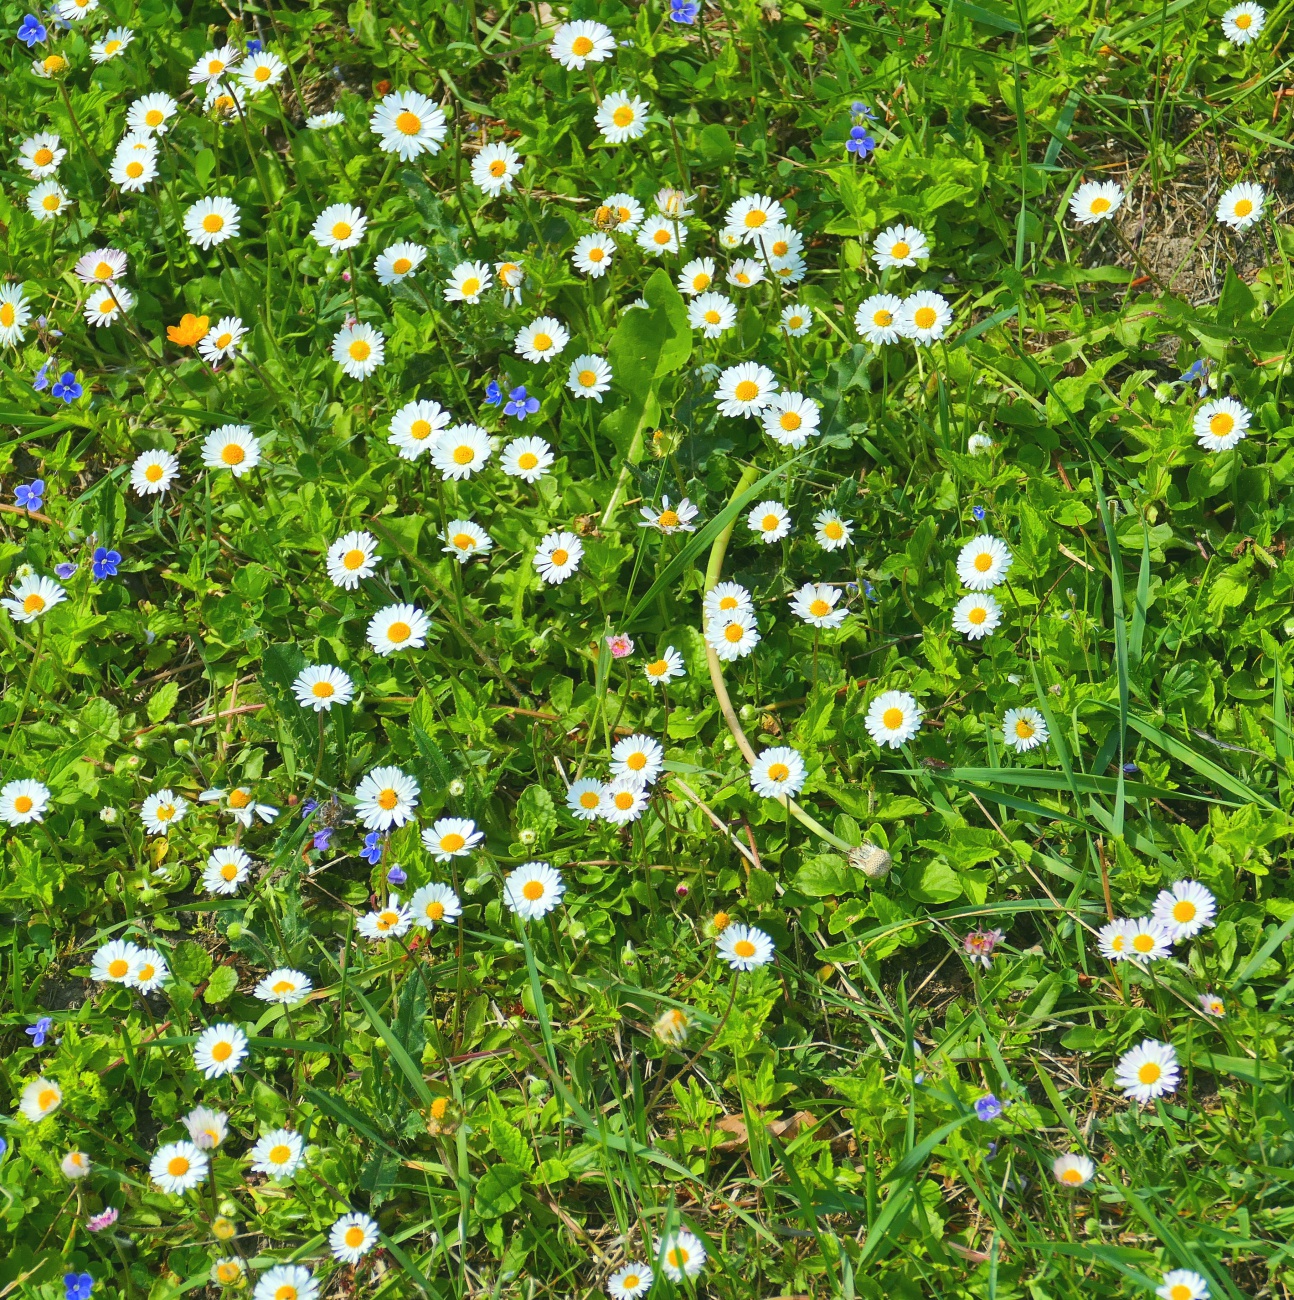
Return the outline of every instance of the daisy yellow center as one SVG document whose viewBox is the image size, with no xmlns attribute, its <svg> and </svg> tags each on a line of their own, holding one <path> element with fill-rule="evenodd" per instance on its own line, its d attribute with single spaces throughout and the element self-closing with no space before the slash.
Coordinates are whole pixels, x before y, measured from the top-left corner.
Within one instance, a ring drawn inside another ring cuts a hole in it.
<svg viewBox="0 0 1294 1300">
<path fill-rule="evenodd" d="M 148 465 L 144 472 L 144 476 L 147 481 L 151 483 L 156 483 L 160 481 L 164 474 L 163 466 L 155 462 Z"/>
<path fill-rule="evenodd" d="M 1061 1176 L 1061 1181 L 1070 1184 L 1079 1184 L 1083 1182 L 1083 1177 L 1082 1173 L 1079 1169 L 1070 1167 L 1064 1170 Z"/>
<path fill-rule="evenodd" d="M 47 73 L 53 73 L 63 70 L 67 65 L 67 60 L 62 56 L 57 54 L 53 54 L 44 59 L 43 66 Z"/>
<path fill-rule="evenodd" d="M 224 218 L 218 213 L 213 212 L 204 216 L 202 220 L 202 225 L 204 230 L 211 233 L 216 233 L 223 229 L 224 224 Z"/>
<path fill-rule="evenodd" d="M 600 247 L 594 247 L 588 251 L 589 260 L 596 263 L 602 261 L 606 255 L 606 250 Z"/>
<path fill-rule="evenodd" d="M 152 979 L 156 972 L 156 968 L 150 963 L 142 964 L 136 973 L 138 979 L 142 982 L 146 982 Z"/>
<path fill-rule="evenodd" d="M 42 205 L 45 210 L 51 212 L 57 212 L 61 203 L 61 199 L 59 195 L 55 193 L 46 195 L 42 201 Z"/>
<path fill-rule="evenodd" d="M 137 160 L 133 160 L 127 164 L 125 170 L 128 177 L 132 179 L 138 179 L 143 173 L 145 169 L 143 164 Z M 218 225 L 215 229 L 219 229 Z"/>
<path fill-rule="evenodd" d="M 229 1284 L 237 1280 L 240 1275 L 240 1270 L 236 1264 L 229 1262 L 220 1262 L 217 1267 L 217 1278 L 223 1284 Z"/>
<path fill-rule="evenodd" d="M 816 617 L 824 617 L 831 611 L 831 605 L 824 599 L 818 598 L 811 602 L 809 608 L 811 614 Z"/>
<path fill-rule="evenodd" d="M 451 853 L 459 851 L 464 847 L 466 840 L 464 836 L 457 832 L 451 832 L 441 837 L 440 846 L 443 851 Z"/>
<path fill-rule="evenodd" d="M 629 1273 L 623 1276 L 621 1280 L 621 1284 L 627 1291 L 636 1288 L 640 1282 L 639 1274 Z"/>
<path fill-rule="evenodd" d="M 737 608 L 738 602 L 736 597 L 729 595 L 725 595 L 719 600 L 718 607 L 721 610 L 729 610 Z"/>
<path fill-rule="evenodd" d="M 987 573 L 992 566 L 992 555 L 988 552 L 981 552 L 974 557 L 973 566 L 979 573 Z"/>
<path fill-rule="evenodd" d="M 168 803 L 158 804 L 155 814 L 157 820 L 163 822 L 171 820 L 175 814 L 175 809 L 174 805 Z"/>
<path fill-rule="evenodd" d="M 1229 413 L 1219 412 L 1211 417 L 1209 421 L 1209 429 L 1212 436 L 1223 437 L 1231 433 L 1235 424 L 1235 420 Z"/>
<path fill-rule="evenodd" d="M 1111 205 L 1110 200 L 1102 196 L 1098 196 L 1091 201 L 1090 210 L 1092 214 L 1097 215 L 1102 214 L 1110 209 Z"/>
<path fill-rule="evenodd" d="M 367 558 L 366 552 L 358 548 L 354 548 L 347 551 L 343 557 L 343 567 L 350 571 L 355 571 L 363 566 Z"/>
<path fill-rule="evenodd" d="M 612 120 L 616 126 L 622 128 L 626 127 L 632 123 L 634 119 L 634 112 L 629 106 L 621 105 L 615 109 L 612 115 Z"/>
<path fill-rule="evenodd" d="M 378 929 L 385 930 L 392 928 L 398 922 L 399 918 L 398 914 L 390 909 L 381 913 L 378 918 Z"/>
<path fill-rule="evenodd" d="M 163 123 L 165 119 L 164 113 L 159 109 L 154 108 L 147 111 L 144 117 L 145 124 L 151 128 L 155 128 Z"/>
<path fill-rule="evenodd" d="M 233 339 L 232 333 L 224 332 L 217 336 L 215 340 L 215 346 L 219 349 L 225 349 L 232 343 Z"/>
<path fill-rule="evenodd" d="M 1110 946 L 1111 950 L 1117 953 L 1123 951 L 1126 945 L 1126 936 L 1121 933 L 1115 935 L 1110 942 Z"/>
<path fill-rule="evenodd" d="M 442 920 L 445 914 L 445 908 L 444 904 L 438 901 L 433 901 L 428 904 L 425 909 L 425 914 L 427 918 L 434 921 L 438 921 Z"/>
<path fill-rule="evenodd" d="M 47 1088 L 39 1092 L 37 1098 L 37 1104 L 42 1111 L 49 1110 L 59 1102 L 59 1094 L 55 1089 Z"/>
<path fill-rule="evenodd" d="M 769 766 L 768 775 L 770 779 L 779 782 L 784 782 L 790 777 L 790 769 L 785 763 L 777 762 Z"/>
<path fill-rule="evenodd" d="M 211 1055 L 212 1059 L 218 1062 L 223 1062 L 229 1060 L 233 1053 L 233 1045 L 227 1040 L 221 1040 L 214 1044 L 211 1050 Z"/>
<path fill-rule="evenodd" d="M 346 1229 L 344 1236 L 344 1243 L 350 1248 L 357 1248 L 364 1242 L 364 1231 L 357 1225 L 352 1225 Z"/>
<path fill-rule="evenodd" d="M 1236 27 L 1242 30 L 1247 30 L 1252 24 L 1252 16 L 1243 12 L 1235 18 L 1234 22 Z M 1171 1300 L 1179 1300 L 1178 1296 L 1174 1294 Z M 1185 1300 L 1185 1292 L 1183 1288 L 1183 1295 L 1182 1300 Z"/>
<path fill-rule="evenodd" d="M 535 453 L 527 451 L 518 456 L 517 463 L 520 468 L 527 471 L 536 468 L 538 464 L 538 457 Z"/>
<path fill-rule="evenodd" d="M 229 466 L 240 464 L 246 459 L 246 454 L 243 448 L 237 443 L 229 443 L 221 450 L 221 460 Z"/>
<path fill-rule="evenodd" d="M 736 273 L 734 277 L 737 282 L 744 285 L 749 284 L 750 280 L 750 276 L 746 271 L 741 271 Z"/>
<path fill-rule="evenodd" d="M 1172 914 L 1174 921 L 1181 923 L 1188 923 L 1194 920 L 1197 914 L 1197 906 L 1189 900 L 1183 899 L 1176 902 L 1173 907 Z"/>
<path fill-rule="evenodd" d="M 395 808 L 398 802 L 398 794 L 394 789 L 388 788 L 381 791 L 378 795 L 376 801 L 379 807 L 385 810 L 389 811 Z"/>
<path fill-rule="evenodd" d="M 891 325 L 893 320 L 893 314 L 889 311 L 885 309 L 880 309 L 875 312 L 873 318 L 874 324 L 879 327 L 887 327 Z"/>
<path fill-rule="evenodd" d="M 37 167 L 47 167 L 53 162 L 54 156 L 53 151 L 47 147 L 41 146 L 33 153 L 33 161 Z"/>
<path fill-rule="evenodd" d="M 733 946 L 734 954 L 743 959 L 748 959 L 754 956 L 756 952 L 756 948 L 754 944 L 746 939 L 740 939 L 735 942 Z"/>
<path fill-rule="evenodd" d="M 775 514 L 769 513 L 764 516 L 761 522 L 761 526 L 762 530 L 768 532 L 775 531 L 779 526 L 781 522 L 780 518 Z"/>
<path fill-rule="evenodd" d="M 910 245 L 906 242 L 901 240 L 894 243 L 891 250 L 891 256 L 896 259 L 906 258 L 910 253 Z"/>
<path fill-rule="evenodd" d="M 977 626 L 981 625 L 987 620 L 987 609 L 982 606 L 972 608 L 968 613 L 967 618 L 970 623 Z"/>
<path fill-rule="evenodd" d="M 704 314 L 704 319 L 708 325 L 718 325 L 721 321 L 720 313 L 714 309 L 709 309 Z"/>
<path fill-rule="evenodd" d="M 1030 739 L 1034 736 L 1036 729 L 1032 723 L 1025 719 L 1021 718 L 1016 721 L 1014 729 L 1016 734 L 1019 739 L 1024 740 Z"/>
<path fill-rule="evenodd" d="M 341 241 L 349 238 L 352 233 L 352 227 L 346 221 L 340 221 L 335 223 L 332 229 L 332 236 L 334 240 Z"/>
<path fill-rule="evenodd" d="M 658 522 L 660 526 L 668 528 L 678 526 L 680 520 L 677 512 L 671 509 L 667 509 L 662 511 L 659 517 Z"/>
<path fill-rule="evenodd" d="M 738 401 L 747 402 L 755 400 L 759 394 L 759 386 L 754 380 L 742 380 L 735 386 L 734 394 Z"/>
<path fill-rule="evenodd" d="M 274 1300 L 298 1300 L 298 1290 L 294 1285 L 288 1284 L 283 1284 L 277 1288 L 274 1294 Z"/>
<path fill-rule="evenodd" d="M 468 465 L 473 461 L 475 454 L 474 449 L 468 445 L 461 445 L 453 451 L 453 460 L 459 465 Z"/>
<path fill-rule="evenodd" d="M 422 441 L 429 437 L 432 431 L 431 423 L 422 419 L 418 419 L 413 422 L 410 428 L 410 436 L 415 440 Z"/>
<path fill-rule="evenodd" d="M 417 114 L 405 109 L 395 118 L 395 126 L 400 133 L 411 136 L 417 134 L 421 128 L 421 121 Z"/>
<path fill-rule="evenodd" d="M 803 318 L 797 315 L 793 315 L 788 320 L 787 325 L 790 330 L 797 330 L 803 327 Z"/>
<path fill-rule="evenodd" d="M 629 756 L 626 761 L 626 766 L 633 771 L 641 771 L 646 767 L 648 759 L 645 753 L 641 751 L 636 751 Z"/>
<path fill-rule="evenodd" d="M 479 278 L 473 276 L 465 279 L 461 286 L 460 292 L 466 297 L 472 297 L 478 294 L 481 288 L 481 282 Z"/>
<path fill-rule="evenodd" d="M 393 642 L 398 643 L 402 643 L 410 638 L 411 634 L 411 629 L 409 625 L 401 621 L 397 621 L 391 625 L 388 631 L 388 639 Z"/>
<path fill-rule="evenodd" d="M 111 316 L 118 310 L 118 304 L 114 298 L 110 297 L 106 297 L 100 301 L 98 308 L 99 314 L 106 316 Z M 159 467 L 156 478 L 150 477 L 150 481 L 157 481 L 161 476 L 161 471 Z M 150 470 L 155 467 L 150 466 Z"/>
<path fill-rule="evenodd" d="M 572 52 L 579 57 L 584 57 L 591 53 L 594 48 L 594 43 L 587 35 L 580 35 L 573 40 L 572 45 Z"/>
<path fill-rule="evenodd" d="M 33 799 L 26 795 L 18 795 L 14 801 L 14 808 L 18 813 L 23 814 L 30 812 L 34 805 Z"/>
<path fill-rule="evenodd" d="M 111 279 L 114 273 L 113 267 L 105 261 L 101 260 L 96 265 L 94 269 L 94 277 L 102 280 Z"/>
<path fill-rule="evenodd" d="M 271 1163 L 278 1164 L 285 1164 L 291 1157 L 291 1149 L 285 1144 L 278 1144 L 272 1148 L 269 1154 L 269 1159 Z"/>
<path fill-rule="evenodd" d="M 392 270 L 395 275 L 406 275 L 412 268 L 412 260 L 406 257 L 401 257 L 394 260 L 392 264 Z"/>
<path fill-rule="evenodd" d="M 290 980 L 282 979 L 272 985 L 272 992 L 280 995 L 292 992 L 295 988 L 294 982 Z"/>
<path fill-rule="evenodd" d="M 634 801 L 634 795 L 628 791 L 620 791 L 615 794 L 613 801 L 618 810 L 627 811 L 632 808 Z"/>
<path fill-rule="evenodd" d="M 1240 217 L 1245 217 L 1251 214 L 1254 206 L 1251 200 L 1247 199 L 1241 199 L 1235 203 L 1235 214 Z"/>
<path fill-rule="evenodd" d="M 794 431 L 799 429 L 803 423 L 803 418 L 798 412 L 792 411 L 786 411 L 781 414 L 779 421 L 781 428 L 787 431 Z"/>
<path fill-rule="evenodd" d="M 749 229 L 756 229 L 761 227 L 767 222 L 768 218 L 767 213 L 760 209 L 754 209 L 747 213 L 744 219 L 745 226 Z"/>
<path fill-rule="evenodd" d="M 501 159 L 496 159 L 489 164 L 489 171 L 492 177 L 500 177 L 504 175 L 507 169 L 507 163 Z"/>
<path fill-rule="evenodd" d="M 1163 1073 L 1162 1068 L 1157 1062 L 1147 1061 L 1138 1068 L 1137 1076 L 1140 1083 L 1148 1085 L 1153 1085 L 1159 1081 Z"/>
<path fill-rule="evenodd" d="M 1152 951 L 1155 945 L 1154 939 L 1152 935 L 1143 933 L 1137 935 L 1133 938 L 1132 945 L 1135 951 L 1143 954 Z"/>
<path fill-rule="evenodd" d="M 129 969 L 129 964 L 125 959 L 119 958 L 109 962 L 107 969 L 109 976 L 115 979 L 119 979 L 125 976 Z"/>
<path fill-rule="evenodd" d="M 550 335 L 543 332 L 539 332 L 534 336 L 533 345 L 534 350 L 542 352 L 551 349 L 553 345 L 553 341 Z"/>
<path fill-rule="evenodd" d="M 727 641 L 734 644 L 740 641 L 745 633 L 745 630 L 740 623 L 733 622 L 728 624 L 724 630 L 724 636 Z"/>
<path fill-rule="evenodd" d="M 212 58 L 208 63 L 208 71 L 209 75 L 214 76 L 223 71 L 226 65 L 223 60 Z"/>
<path fill-rule="evenodd" d="M 937 314 L 934 308 L 927 306 L 921 306 L 914 314 L 914 322 L 919 329 L 929 329 L 936 323 Z"/>
<path fill-rule="evenodd" d="M 266 65 L 258 65 L 253 72 L 253 78 L 257 81 L 262 83 L 269 80 L 272 71 L 270 67 Z"/>
<path fill-rule="evenodd" d="M 701 272 L 694 276 L 692 283 L 694 289 L 698 292 L 704 291 L 711 284 L 711 278 L 708 274 Z"/>
<path fill-rule="evenodd" d="M 1169 1288 L 1169 1300 L 1192 1300 L 1192 1291 L 1190 1287 L 1182 1283 L 1176 1283 Z"/>
<path fill-rule="evenodd" d="M 558 566 L 563 566 L 569 561 L 569 554 L 565 549 L 559 548 L 551 552 L 551 564 Z"/>
<path fill-rule="evenodd" d="M 646 671 L 649 676 L 654 677 L 659 677 L 665 675 L 669 666 L 666 660 L 662 658 L 647 665 Z"/>
<path fill-rule="evenodd" d="M 889 730 L 897 730 L 902 726 L 904 719 L 904 712 L 899 708 L 893 706 L 885 710 L 882 716 L 882 724 Z"/>
<path fill-rule="evenodd" d="M 348 351 L 351 358 L 358 362 L 367 361 L 371 354 L 372 349 L 370 343 L 363 339 L 355 339 L 349 344 Z"/>
<path fill-rule="evenodd" d="M 232 862 L 226 862 L 220 866 L 219 871 L 222 878 L 227 881 L 232 881 L 236 879 L 238 872 L 238 866 Z M 319 688 L 317 685 L 314 693 L 319 694 Z"/>
<path fill-rule="evenodd" d="M 655 231 L 653 235 L 653 241 L 662 247 L 670 242 L 671 234 L 667 228 L 662 228 Z"/>
<path fill-rule="evenodd" d="M 686 1265 L 690 1257 L 689 1251 L 679 1245 L 670 1250 L 667 1257 L 670 1264 L 677 1268 L 681 1268 Z"/>
<path fill-rule="evenodd" d="M 457 549 L 464 550 L 470 550 L 475 548 L 475 539 L 470 535 L 459 531 L 452 539 L 452 543 Z"/>
<path fill-rule="evenodd" d="M 45 609 L 46 601 L 40 594 L 33 592 L 26 596 L 23 602 L 23 608 L 25 613 L 38 613 Z"/>
<path fill-rule="evenodd" d="M 525 883 L 522 889 L 522 893 L 525 898 L 530 901 L 537 901 L 543 896 L 544 890 L 542 882 L 535 880 L 530 880 Z"/>
<path fill-rule="evenodd" d="M 587 369 L 580 372 L 578 376 L 578 381 L 581 386 L 587 388 L 596 386 L 598 379 L 596 372 L 592 370 Z"/>
<path fill-rule="evenodd" d="M 826 523 L 823 527 L 823 532 L 825 536 L 832 540 L 840 540 L 843 535 L 843 526 L 837 521 L 832 520 Z"/>
<path fill-rule="evenodd" d="M 588 790 L 583 793 L 580 797 L 580 802 L 581 806 L 587 809 L 595 809 L 599 804 L 600 800 L 596 791 Z"/>
<path fill-rule="evenodd" d="M 182 1177 L 189 1172 L 190 1162 L 185 1156 L 175 1156 L 168 1161 L 167 1170 L 169 1175 L 177 1178 Z"/>
</svg>

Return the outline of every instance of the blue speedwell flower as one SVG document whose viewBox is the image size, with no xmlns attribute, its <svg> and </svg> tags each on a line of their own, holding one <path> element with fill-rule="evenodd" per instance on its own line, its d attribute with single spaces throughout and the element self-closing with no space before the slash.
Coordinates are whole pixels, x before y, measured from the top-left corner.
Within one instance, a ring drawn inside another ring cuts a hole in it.
<svg viewBox="0 0 1294 1300">
<path fill-rule="evenodd" d="M 390 885 L 396 888 L 402 887 L 407 881 L 407 874 L 397 862 L 387 871 L 387 880 Z"/>
<path fill-rule="evenodd" d="M 65 370 L 58 381 L 54 383 L 51 390 L 52 396 L 62 399 L 66 403 L 70 403 L 81 397 L 83 393 L 83 386 L 77 381 L 75 372 Z"/>
<path fill-rule="evenodd" d="M 39 21 L 35 15 L 27 14 L 23 19 L 17 31 L 17 37 L 31 48 L 37 43 L 46 41 L 48 35 L 46 27 Z"/>
<path fill-rule="evenodd" d="M 37 391 L 44 391 L 49 388 L 51 381 L 48 374 L 50 367 L 54 362 L 53 358 L 48 358 L 38 371 L 33 379 L 32 384 L 33 389 Z"/>
<path fill-rule="evenodd" d="M 68 1273 L 64 1275 L 65 1295 L 65 1300 L 89 1300 L 94 1286 L 94 1278 L 89 1272 L 82 1273 Z"/>
<path fill-rule="evenodd" d="M 72 577 L 76 572 L 79 566 L 74 562 L 65 561 L 59 563 L 54 566 L 55 575 L 62 580 L 66 581 Z"/>
<path fill-rule="evenodd" d="M 498 406 L 504 401 L 503 393 L 497 381 L 491 380 L 488 384 L 486 392 L 485 405 Z"/>
<path fill-rule="evenodd" d="M 875 149 L 877 143 L 864 126 L 856 125 L 850 128 L 850 136 L 846 145 L 847 151 L 854 154 L 861 160 L 865 160 Z"/>
<path fill-rule="evenodd" d="M 686 25 L 691 25 L 695 24 L 701 6 L 691 0 L 671 0 L 670 18 L 673 22 Z"/>
<path fill-rule="evenodd" d="M 48 1017 L 40 1017 L 34 1025 L 26 1027 L 24 1032 L 32 1037 L 32 1046 L 37 1047 L 43 1047 L 52 1024 L 52 1019 Z"/>
<path fill-rule="evenodd" d="M 520 386 L 511 390 L 508 402 L 504 409 L 504 414 L 514 416 L 520 421 L 524 421 L 527 415 L 535 414 L 539 409 L 540 404 L 538 400 L 528 396 L 525 386 Z"/>
<path fill-rule="evenodd" d="M 1004 1110 L 1002 1104 L 993 1093 L 988 1093 L 976 1100 L 974 1107 L 978 1118 L 983 1122 L 989 1122 L 1000 1116 Z"/>
<path fill-rule="evenodd" d="M 35 479 L 29 484 L 20 484 L 15 490 L 15 499 L 18 505 L 24 509 L 31 511 L 39 510 L 42 506 L 46 485 L 43 479 Z"/>
<path fill-rule="evenodd" d="M 100 546 L 95 549 L 92 558 L 92 572 L 96 581 L 102 581 L 108 578 L 117 576 L 118 570 L 122 557 L 118 551 Z"/>
<path fill-rule="evenodd" d="M 364 847 L 359 855 L 371 865 L 375 866 L 381 861 L 383 850 L 379 842 L 380 832 L 371 830 L 364 838 Z"/>
</svg>

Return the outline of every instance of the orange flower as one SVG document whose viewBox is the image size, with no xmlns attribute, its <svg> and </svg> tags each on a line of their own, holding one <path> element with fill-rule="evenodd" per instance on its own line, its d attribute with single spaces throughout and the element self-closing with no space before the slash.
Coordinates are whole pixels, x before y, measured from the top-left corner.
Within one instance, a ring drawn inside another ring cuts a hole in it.
<svg viewBox="0 0 1294 1300">
<path fill-rule="evenodd" d="M 168 326 L 166 335 L 170 341 L 182 347 L 191 347 L 207 334 L 209 327 L 209 319 L 206 315 L 198 316 L 186 312 L 177 326 Z"/>
</svg>

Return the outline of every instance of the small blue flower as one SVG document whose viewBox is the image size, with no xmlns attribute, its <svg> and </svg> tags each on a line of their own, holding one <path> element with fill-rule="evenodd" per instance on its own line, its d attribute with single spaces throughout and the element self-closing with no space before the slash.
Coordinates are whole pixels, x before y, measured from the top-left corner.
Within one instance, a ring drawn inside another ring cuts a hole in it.
<svg viewBox="0 0 1294 1300">
<path fill-rule="evenodd" d="M 850 132 L 850 137 L 846 145 L 847 151 L 854 154 L 861 160 L 865 160 L 875 150 L 876 142 L 869 132 L 863 126 L 853 126 Z"/>
<path fill-rule="evenodd" d="M 861 101 L 853 101 L 851 105 L 851 113 L 856 117 L 861 117 L 869 121 L 875 120 L 876 114 L 868 105 Z"/>
<path fill-rule="evenodd" d="M 248 57 L 254 56 L 262 52 L 263 48 L 263 44 L 261 40 L 253 38 L 248 40 L 246 44 L 246 53 Z"/>
<path fill-rule="evenodd" d="M 27 14 L 23 19 L 17 32 L 17 38 L 26 43 L 30 49 L 37 43 L 46 41 L 48 35 L 46 27 L 39 21 L 35 15 Z"/>
<path fill-rule="evenodd" d="M 322 852 L 327 851 L 331 845 L 331 840 L 334 833 L 334 829 L 330 827 L 325 827 L 314 833 L 312 840 L 312 846 L 315 851 Z"/>
<path fill-rule="evenodd" d="M 77 381 L 75 373 L 71 371 L 65 371 L 51 389 L 52 396 L 62 399 L 66 403 L 70 403 L 83 395 L 83 386 Z"/>
<path fill-rule="evenodd" d="M 865 579 L 863 585 L 865 595 L 867 599 L 875 602 L 880 600 L 874 586 L 870 581 Z"/>
<path fill-rule="evenodd" d="M 974 1107 L 978 1118 L 983 1122 L 989 1122 L 1000 1116 L 1003 1111 L 1003 1106 L 993 1093 L 988 1093 L 976 1100 Z"/>
<path fill-rule="evenodd" d="M 76 572 L 78 568 L 77 564 L 73 562 L 62 562 L 54 566 L 54 571 L 57 577 L 64 581 L 70 579 Z"/>
<path fill-rule="evenodd" d="M 971 510 L 976 521 L 983 521 L 986 516 L 986 508 L 981 505 L 977 505 Z"/>
<path fill-rule="evenodd" d="M 94 1278 L 89 1272 L 79 1274 L 73 1273 L 65 1274 L 64 1279 L 66 1300 L 90 1300 L 91 1294 L 94 1284 Z"/>
<path fill-rule="evenodd" d="M 48 358 L 38 371 L 32 382 L 33 389 L 37 391 L 43 391 L 49 388 L 51 382 L 48 373 L 50 367 L 54 362 L 54 358 Z"/>
<path fill-rule="evenodd" d="M 40 479 L 35 479 L 29 484 L 21 484 L 15 490 L 15 500 L 19 506 L 29 511 L 39 510 L 42 505 L 46 487 L 45 482 Z"/>
<path fill-rule="evenodd" d="M 500 405 L 503 401 L 503 393 L 497 381 L 491 380 L 488 384 L 486 392 L 485 404 L 493 406 Z"/>
<path fill-rule="evenodd" d="M 1122 767 L 1124 774 L 1128 776 L 1134 776 L 1140 774 L 1141 768 L 1134 762 L 1125 762 Z"/>
<path fill-rule="evenodd" d="M 307 819 L 319 808 L 319 801 L 310 798 L 302 807 L 300 815 L 303 819 Z"/>
<path fill-rule="evenodd" d="M 394 864 L 387 872 L 387 880 L 390 885 L 397 888 L 401 887 L 408 881 L 407 873 L 401 868 L 399 864 Z"/>
<path fill-rule="evenodd" d="M 540 404 L 538 400 L 527 395 L 527 390 L 523 385 L 511 390 L 508 402 L 504 409 L 504 414 L 514 416 L 520 421 L 524 421 L 527 416 L 535 413 L 539 410 Z"/>
<path fill-rule="evenodd" d="M 375 866 L 381 861 L 383 850 L 379 842 L 380 833 L 375 830 L 365 835 L 363 851 L 359 855 L 371 865 Z"/>
<path fill-rule="evenodd" d="M 671 0 L 670 18 L 673 22 L 686 25 L 693 25 L 696 21 L 701 6 L 691 0 Z"/>
<path fill-rule="evenodd" d="M 96 581 L 102 581 L 108 578 L 117 576 L 118 570 L 122 557 L 118 551 L 108 549 L 101 546 L 95 548 L 92 559 L 92 567 L 93 575 Z"/>
<path fill-rule="evenodd" d="M 25 1033 L 32 1037 L 34 1047 L 41 1047 L 45 1045 L 47 1035 L 52 1025 L 52 1019 L 48 1017 L 40 1017 L 34 1025 L 25 1028 Z"/>
</svg>

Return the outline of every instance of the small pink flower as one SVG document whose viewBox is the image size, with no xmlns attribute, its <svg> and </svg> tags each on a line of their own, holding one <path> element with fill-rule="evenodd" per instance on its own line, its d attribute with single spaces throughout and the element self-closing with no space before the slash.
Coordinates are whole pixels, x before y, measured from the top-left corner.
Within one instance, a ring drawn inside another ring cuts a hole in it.
<svg viewBox="0 0 1294 1300">
<path fill-rule="evenodd" d="M 634 643 L 630 637 L 624 634 L 612 634 L 607 637 L 606 641 L 614 659 L 621 659 L 633 653 Z"/>
<path fill-rule="evenodd" d="M 349 270 L 342 270 L 342 278 L 345 283 L 350 283 L 352 278 Z"/>
<path fill-rule="evenodd" d="M 1004 937 L 1003 931 L 996 929 L 991 931 L 977 930 L 970 931 L 963 939 L 963 950 L 971 957 L 972 961 L 979 961 L 986 969 L 990 966 L 994 948 Z"/>
<path fill-rule="evenodd" d="M 681 883 L 676 886 L 675 894 L 679 899 L 686 898 L 690 892 L 689 886 L 685 883 Z"/>
<path fill-rule="evenodd" d="M 89 1218 L 86 1225 L 89 1231 L 98 1232 L 113 1225 L 119 1217 L 119 1212 L 115 1207 L 110 1207 Z"/>
</svg>

